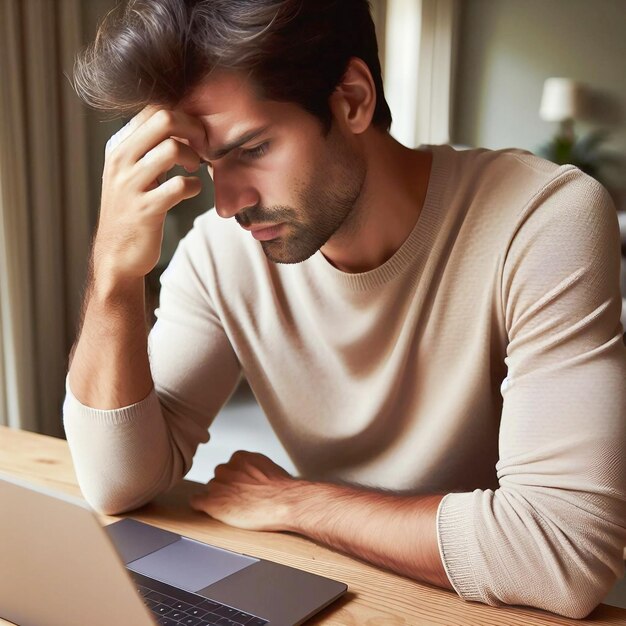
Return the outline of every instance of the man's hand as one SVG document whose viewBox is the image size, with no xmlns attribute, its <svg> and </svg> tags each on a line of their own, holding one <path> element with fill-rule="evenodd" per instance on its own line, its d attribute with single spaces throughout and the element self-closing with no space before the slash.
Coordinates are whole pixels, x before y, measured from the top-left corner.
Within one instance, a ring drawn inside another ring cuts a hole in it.
<svg viewBox="0 0 626 626">
<path fill-rule="evenodd" d="M 184 199 L 197 195 L 201 190 L 201 180 L 194 176 L 175 176 L 159 185 L 159 181 L 174 165 L 180 165 L 190 172 L 196 171 L 201 164 L 201 156 L 208 148 L 205 130 L 200 120 L 181 112 L 148 106 L 136 116 L 107 143 L 102 184 L 102 195 L 98 226 L 93 248 L 94 272 L 99 279 L 103 273 L 109 281 L 143 279 L 156 265 L 160 256 L 164 222 L 168 211 Z"/>
<path fill-rule="evenodd" d="M 191 499 L 192 507 L 230 525 L 250 530 L 258 530 L 273 531 L 288 530 L 288 522 L 294 500 L 294 487 L 297 481 L 284 470 L 264 455 L 240 450 L 232 456 L 229 462 L 216 467 L 214 479 L 209 482 L 204 493 L 196 495 Z"/>
<path fill-rule="evenodd" d="M 436 514 L 443 495 L 402 496 L 345 486 L 295 479 L 264 455 L 247 452 L 236 452 L 228 463 L 217 467 L 214 479 L 208 483 L 206 491 L 191 498 L 192 507 L 228 524 L 250 530 L 281 531 L 296 532 L 329 546 L 404 575 L 448 589 L 452 589 L 441 560 L 437 543 Z"/>
</svg>

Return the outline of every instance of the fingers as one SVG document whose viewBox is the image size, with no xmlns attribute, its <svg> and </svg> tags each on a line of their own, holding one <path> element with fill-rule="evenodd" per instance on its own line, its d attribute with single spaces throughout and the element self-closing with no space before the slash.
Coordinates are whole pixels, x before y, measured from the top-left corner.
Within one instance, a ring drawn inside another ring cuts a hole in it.
<svg viewBox="0 0 626 626">
<path fill-rule="evenodd" d="M 118 169 L 130 168 L 136 186 L 147 191 L 154 189 L 160 180 L 164 179 L 166 173 L 176 165 L 180 165 L 190 172 L 196 171 L 202 162 L 199 154 L 206 151 L 207 140 L 205 131 L 199 119 L 180 112 L 168 110 L 152 106 L 147 106 L 119 131 L 109 139 L 105 151 L 111 166 Z"/>
<path fill-rule="evenodd" d="M 158 109 L 156 106 L 149 105 L 136 115 L 116 133 L 110 137 L 105 146 L 105 156 L 106 156 L 119 145 L 125 141 L 137 128 L 151 117 Z"/>
<path fill-rule="evenodd" d="M 239 484 L 254 485 L 264 481 L 265 476 L 255 465 L 247 464 L 236 464 L 231 461 L 216 466 L 214 472 L 214 477 L 207 485 L 207 489 L 212 489 L 217 483 L 232 484 L 230 485 Z"/>
<path fill-rule="evenodd" d="M 196 171 L 201 160 L 197 152 L 205 150 L 206 134 L 200 120 L 180 112 L 169 111 L 158 107 L 146 107 L 110 139 L 106 149 L 100 210 L 94 250 L 98 250 L 101 267 L 118 277 L 137 277 L 147 275 L 156 265 L 160 257 L 165 216 L 169 210 L 183 200 L 198 195 L 202 189 L 199 177 L 175 176 L 158 186 L 158 182 L 175 165 L 180 164 L 189 171 Z"/>
<path fill-rule="evenodd" d="M 238 465 L 244 463 L 253 462 L 264 463 L 268 462 L 274 464 L 269 457 L 257 452 L 252 452 L 244 450 L 240 450 L 233 453 L 228 463 Z"/>
<path fill-rule="evenodd" d="M 189 503 L 194 510 L 205 512 L 205 508 L 207 497 L 205 493 L 198 493 L 200 494 L 195 494 L 190 497 Z"/>
<path fill-rule="evenodd" d="M 147 187 L 153 183 L 156 179 L 176 165 L 182 166 L 189 172 L 195 172 L 198 168 L 200 164 L 200 158 L 194 150 L 186 145 L 172 138 L 168 138 L 147 153 L 133 168 L 133 175 L 138 185 L 142 187 Z"/>
<path fill-rule="evenodd" d="M 211 510 L 228 500 L 229 494 L 232 498 L 232 492 L 226 484 L 219 483 L 215 480 L 211 480 L 206 484 L 204 491 L 194 494 L 189 498 L 189 502 L 192 508 L 208 513 Z"/>
<path fill-rule="evenodd" d="M 214 477 L 206 486 L 203 491 L 192 496 L 189 501 L 192 508 L 207 514 L 215 519 L 234 526 L 254 530 L 282 530 L 285 526 L 284 519 L 288 512 L 288 506 L 284 500 L 287 485 L 286 480 L 291 485 L 292 478 L 265 456 L 248 452 L 237 452 L 227 463 L 219 465 L 215 468 Z M 266 462 L 279 470 L 265 472 L 260 466 Z"/>
<path fill-rule="evenodd" d="M 292 478 L 289 473 L 266 456 L 260 453 L 244 451 L 237 451 L 231 457 L 227 464 L 216 467 L 215 480 L 222 480 L 228 471 L 228 478 L 232 480 L 234 478 L 243 482 L 250 483 L 266 483 L 277 479 Z"/>
<path fill-rule="evenodd" d="M 133 162 L 137 162 L 160 143 L 172 137 L 188 140 L 190 146 L 197 154 L 202 155 L 206 153 L 208 147 L 206 133 L 204 127 L 199 119 L 179 111 L 159 109 L 142 122 L 143 118 L 150 113 L 147 112 L 137 121 L 131 136 L 127 140 L 125 152 L 125 157 Z"/>
<path fill-rule="evenodd" d="M 135 130 L 154 115 L 154 114 L 163 107 L 156 105 L 148 105 L 137 114 L 130 120 L 129 124 L 133 130 Z"/>
<path fill-rule="evenodd" d="M 265 488 L 273 482 L 268 480 L 268 475 L 260 467 L 264 464 L 269 464 L 273 468 L 278 468 L 280 475 L 274 472 L 274 477 L 281 480 L 289 476 L 286 472 L 267 457 L 261 454 L 243 451 L 238 451 L 232 455 L 231 459 L 226 463 L 220 464 L 214 469 L 214 478 L 208 482 L 203 492 L 196 494 L 190 498 L 190 504 L 194 509 L 208 512 L 219 506 L 224 497 L 228 502 L 234 497 L 240 497 L 242 493 L 253 494 L 249 489 Z"/>
<path fill-rule="evenodd" d="M 147 204 L 150 208 L 149 212 L 158 214 L 168 210 L 171 207 L 181 201 L 198 195 L 202 189 L 202 182 L 198 177 L 192 176 L 177 176 L 167 180 L 146 194 Z"/>
<path fill-rule="evenodd" d="M 227 466 L 238 471 L 238 472 L 248 476 L 254 481 L 263 482 L 271 476 L 277 473 L 277 468 L 281 471 L 268 457 L 259 453 L 244 451 L 237 451 L 231 457 Z"/>
<path fill-rule="evenodd" d="M 221 464 L 215 467 L 214 474 L 214 480 L 225 480 L 226 476 L 233 473 L 233 470 L 229 463 Z M 210 484 L 211 480 L 208 484 Z"/>
</svg>

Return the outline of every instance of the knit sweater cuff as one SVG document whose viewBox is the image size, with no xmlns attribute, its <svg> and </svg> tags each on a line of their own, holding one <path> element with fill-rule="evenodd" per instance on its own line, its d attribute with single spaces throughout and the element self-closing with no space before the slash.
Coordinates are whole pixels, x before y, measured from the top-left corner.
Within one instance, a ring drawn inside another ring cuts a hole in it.
<svg viewBox="0 0 626 626">
<path fill-rule="evenodd" d="M 63 407 L 64 420 L 72 419 L 91 420 L 101 425 L 110 426 L 127 423 L 158 413 L 160 409 L 159 400 L 154 387 L 145 399 L 128 406 L 114 409 L 97 409 L 82 404 L 73 394 L 70 387 L 68 374 L 66 378 L 66 395 Z"/>
<path fill-rule="evenodd" d="M 461 598 L 470 601 L 483 601 L 475 578 L 471 560 L 471 546 L 473 542 L 473 493 L 450 493 L 443 498 L 439 506 L 437 514 L 437 530 L 439 551 L 447 575 L 454 589 Z"/>
</svg>

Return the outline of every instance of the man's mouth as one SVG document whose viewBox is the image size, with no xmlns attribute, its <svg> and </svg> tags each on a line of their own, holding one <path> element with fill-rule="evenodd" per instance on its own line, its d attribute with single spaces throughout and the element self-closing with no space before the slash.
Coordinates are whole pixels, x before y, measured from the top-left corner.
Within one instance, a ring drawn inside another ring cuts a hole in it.
<svg viewBox="0 0 626 626">
<path fill-rule="evenodd" d="M 262 224 L 255 224 L 248 226 L 243 226 L 241 227 L 250 232 L 254 238 L 260 241 L 267 241 L 277 237 L 282 229 L 283 223 L 270 225 Z"/>
</svg>

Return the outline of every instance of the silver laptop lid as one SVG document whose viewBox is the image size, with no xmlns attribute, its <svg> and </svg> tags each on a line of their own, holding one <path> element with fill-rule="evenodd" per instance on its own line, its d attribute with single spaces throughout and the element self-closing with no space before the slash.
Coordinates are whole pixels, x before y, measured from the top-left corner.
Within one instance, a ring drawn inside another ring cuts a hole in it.
<svg viewBox="0 0 626 626">
<path fill-rule="evenodd" d="M 109 538 L 91 509 L 80 500 L 31 485 L 18 479 L 0 473 L 0 616 L 22 626 L 106 626 L 113 624 L 131 624 L 135 626 L 154 626 L 154 621 L 135 590 L 134 585 Z"/>
</svg>

